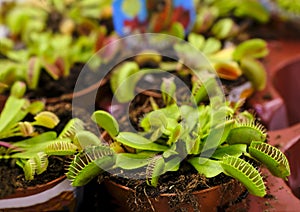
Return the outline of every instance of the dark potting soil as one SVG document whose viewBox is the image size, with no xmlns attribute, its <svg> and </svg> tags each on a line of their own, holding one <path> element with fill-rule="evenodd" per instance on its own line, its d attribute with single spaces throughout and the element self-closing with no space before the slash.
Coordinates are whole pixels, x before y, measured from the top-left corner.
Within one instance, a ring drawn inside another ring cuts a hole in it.
<svg viewBox="0 0 300 212">
<path fill-rule="evenodd" d="M 76 84 L 78 77 L 84 66 L 84 64 L 81 64 L 77 63 L 71 68 L 69 76 L 60 78 L 57 80 L 55 80 L 44 70 L 41 71 L 41 74 L 38 87 L 36 90 L 32 90 L 28 91 L 27 96 L 29 98 L 46 98 L 59 97 L 64 94 L 68 94 L 72 93 Z M 98 81 L 96 80 L 100 78 L 99 77 L 96 72 L 92 71 L 86 67 L 85 66 L 84 71 L 87 71 L 88 74 L 84 74 L 83 76 L 84 78 L 80 80 L 81 84 L 79 86 L 83 89 L 88 87 L 92 85 Z"/>
<path fill-rule="evenodd" d="M 128 197 L 127 202 L 132 211 L 143 211 L 151 209 L 148 199 L 151 198 L 156 198 L 162 194 L 171 194 L 169 193 L 177 194 L 170 198 L 169 203 L 170 207 L 176 210 L 180 211 L 178 207 L 180 203 L 185 203 L 190 204 L 194 207 L 196 212 L 199 207 L 197 202 L 192 194 L 192 192 L 198 191 L 229 182 L 232 178 L 224 174 L 221 174 L 213 178 L 207 178 L 196 171 L 191 165 L 184 161 L 181 167 L 178 172 L 168 172 L 161 176 L 160 176 L 157 188 L 148 185 L 146 179 L 136 179 L 136 177 L 140 177 L 145 177 L 145 170 L 141 170 L 138 176 L 135 174 L 130 179 L 130 173 L 128 173 L 128 177 L 124 178 L 125 177 L 111 176 L 107 177 L 109 181 L 110 180 L 117 183 L 131 188 L 134 192 Z M 106 178 L 106 177 L 99 179 L 100 181 Z"/>
<path fill-rule="evenodd" d="M 54 129 L 58 133 L 62 131 L 64 127 L 71 118 L 78 118 L 82 120 L 84 124 L 85 129 L 94 133 L 97 135 L 98 131 L 98 127 L 97 126 L 91 119 L 91 114 L 88 113 L 85 109 L 77 107 L 72 107 L 72 104 L 67 102 L 59 102 L 61 103 L 51 104 L 47 105 L 46 110 L 52 112 L 56 114 L 59 114 L 60 122 Z"/>
</svg>

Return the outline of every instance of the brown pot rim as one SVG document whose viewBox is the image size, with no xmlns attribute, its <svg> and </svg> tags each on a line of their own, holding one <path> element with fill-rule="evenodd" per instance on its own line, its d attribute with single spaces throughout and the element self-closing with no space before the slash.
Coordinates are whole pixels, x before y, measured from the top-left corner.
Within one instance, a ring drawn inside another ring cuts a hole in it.
<svg viewBox="0 0 300 212">
<path fill-rule="evenodd" d="M 200 190 L 196 191 L 193 191 L 192 194 L 197 195 L 206 193 L 212 191 L 216 190 L 223 187 L 231 184 L 235 182 L 237 182 L 237 180 L 233 178 L 234 179 L 229 180 L 228 182 L 224 183 L 214 186 Z M 126 186 L 120 184 L 108 179 L 109 180 L 106 180 L 107 183 L 111 183 L 111 184 L 127 191 L 134 192 L 135 192 L 134 190 Z M 162 197 L 167 197 L 176 196 L 176 194 L 174 193 L 164 193 L 159 195 Z"/>
<path fill-rule="evenodd" d="M 3 199 L 8 199 L 20 197 L 24 197 L 40 193 L 44 191 L 53 187 L 64 180 L 67 177 L 64 175 L 60 177 L 48 182 L 43 184 L 39 184 L 35 186 L 30 186 L 26 188 L 17 188 L 14 193 L 4 197 Z"/>
<path fill-rule="evenodd" d="M 272 71 L 272 78 L 273 78 L 275 74 L 276 76 L 276 73 L 284 68 L 284 67 L 294 63 L 300 60 L 300 54 L 298 54 L 290 58 L 287 58 L 280 62 L 277 66 L 273 68 L 274 69 L 270 71 Z"/>
</svg>

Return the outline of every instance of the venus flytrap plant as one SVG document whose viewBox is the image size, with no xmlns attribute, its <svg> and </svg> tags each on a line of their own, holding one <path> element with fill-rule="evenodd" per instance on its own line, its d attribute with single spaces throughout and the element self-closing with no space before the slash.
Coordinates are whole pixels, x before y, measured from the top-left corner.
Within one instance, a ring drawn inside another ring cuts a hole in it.
<svg viewBox="0 0 300 212">
<path fill-rule="evenodd" d="M 31 102 L 23 97 L 26 90 L 25 82 L 15 82 L 11 89 L 11 93 L 7 100 L 5 105 L 0 115 L 0 139 L 5 141 L 0 141 L 0 160 L 15 159 L 17 165 L 23 169 L 26 180 L 32 180 L 36 174 L 41 174 L 47 169 L 48 163 L 48 157 L 53 155 L 60 156 L 74 155 L 81 147 L 75 141 L 75 133 L 84 129 L 83 122 L 79 119 L 75 118 L 70 120 L 63 129 L 59 136 L 53 131 L 48 131 L 41 134 L 34 129 L 37 127 L 43 127 L 50 130 L 57 126 L 60 120 L 54 113 L 47 111 L 43 111 L 44 107 L 44 103 L 39 101 Z M 33 115 L 34 121 L 24 121 L 25 117 L 29 114 Z"/>
<path fill-rule="evenodd" d="M 143 131 L 139 132 L 130 132 L 120 131 L 119 124 L 113 116 L 104 111 L 95 111 L 91 118 L 110 136 L 109 142 L 98 147 L 94 145 L 93 149 L 98 148 L 100 152 L 87 148 L 77 156 L 69 167 L 67 175 L 73 182 L 73 186 L 80 186 L 85 184 L 93 177 L 106 171 L 110 172 L 116 169 L 121 169 L 125 178 L 127 172 L 136 172 L 145 179 L 148 184 L 155 187 L 159 185 L 159 176 L 171 172 L 177 172 L 183 162 L 188 162 L 201 174 L 207 178 L 212 178 L 224 173 L 240 181 L 248 190 L 252 194 L 263 197 L 266 193 L 266 188 L 262 177 L 258 170 L 249 161 L 249 157 L 267 167 L 273 175 L 285 179 L 290 173 L 289 165 L 285 155 L 276 148 L 266 143 L 266 133 L 264 128 L 256 122 L 254 117 L 249 112 L 238 112 L 242 102 L 234 104 L 227 103 L 216 108 L 209 104 L 205 105 L 200 100 L 195 108 L 187 103 L 179 106 L 175 102 L 171 103 L 168 98 L 164 98 L 166 107 L 156 109 L 144 115 L 139 124 Z M 220 140 L 215 144 L 208 144 L 208 137 L 213 137 L 222 132 Z M 226 114 L 225 123 L 221 124 L 220 110 Z M 97 168 L 96 160 L 100 161 L 101 166 Z"/>
</svg>

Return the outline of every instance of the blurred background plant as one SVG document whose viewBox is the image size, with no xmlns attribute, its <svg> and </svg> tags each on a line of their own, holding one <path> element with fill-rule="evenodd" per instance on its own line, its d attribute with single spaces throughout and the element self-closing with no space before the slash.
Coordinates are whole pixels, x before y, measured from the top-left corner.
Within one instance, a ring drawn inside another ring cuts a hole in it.
<svg viewBox="0 0 300 212">
<path fill-rule="evenodd" d="M 195 0 L 196 4 L 197 17 L 192 31 L 206 35 L 211 35 L 216 37 L 219 39 L 232 39 L 235 37 L 239 37 L 242 32 L 249 27 L 251 23 L 262 24 L 269 22 L 270 15 L 269 11 L 257 0 L 234 0 L 230 1 L 222 0 Z"/>
<path fill-rule="evenodd" d="M 0 80 L 5 85 L 0 89 L 0 93 L 8 88 L 17 80 L 21 80 L 27 83 L 29 89 L 37 89 L 41 71 L 44 70 L 55 80 L 60 78 L 69 76 L 72 68 L 76 63 L 86 63 L 93 55 L 107 40 L 111 39 L 108 34 L 112 29 L 110 20 L 111 16 L 111 1 L 66 1 L 48 0 L 45 1 L 3 2 L 0 9 L 1 18 L 0 23 L 4 32 L 0 40 L 1 44 L 0 49 L 0 63 L 1 67 Z"/>
<path fill-rule="evenodd" d="M 5 92 L 16 80 L 25 81 L 29 89 L 38 89 L 41 74 L 45 72 L 55 80 L 69 76 L 74 66 L 79 63 L 84 64 L 100 49 L 108 43 L 115 40 L 120 36 L 142 32 L 159 32 L 173 35 L 191 42 L 195 47 L 209 55 L 218 51 L 225 52 L 222 57 L 228 57 L 221 67 L 217 64 L 215 54 L 210 58 L 218 71 L 228 67 L 232 70 L 238 70 L 231 60 L 229 50 L 221 51 L 226 48 L 238 44 L 242 41 L 248 40 L 250 36 L 245 33 L 247 28 L 252 24 L 266 24 L 270 18 L 270 13 L 259 0 L 233 0 L 229 2 L 224 0 L 154 1 L 138 0 L 133 2 L 129 0 L 107 0 L 103 1 L 89 0 L 78 1 L 70 0 L 46 0 L 42 1 L 28 0 L 20 3 L 12 2 L 1 3 L 0 22 L 4 27 L 4 36 L 0 38 L 0 63 L 1 67 L 0 78 L 0 93 Z M 98 70 L 101 63 L 108 61 L 104 58 L 95 57 L 87 64 L 94 70 Z M 264 72 L 261 64 L 251 61 L 260 72 Z M 118 50 L 110 50 L 108 59 L 112 59 Z M 254 89 L 261 90 L 264 86 L 260 86 Z M 235 63 L 241 62 L 235 58 Z M 264 50 L 267 45 L 263 44 Z"/>
<path fill-rule="evenodd" d="M 270 12 L 275 13 L 284 19 L 299 19 L 300 17 L 300 2 L 295 0 L 260 0 L 260 1 Z"/>
</svg>

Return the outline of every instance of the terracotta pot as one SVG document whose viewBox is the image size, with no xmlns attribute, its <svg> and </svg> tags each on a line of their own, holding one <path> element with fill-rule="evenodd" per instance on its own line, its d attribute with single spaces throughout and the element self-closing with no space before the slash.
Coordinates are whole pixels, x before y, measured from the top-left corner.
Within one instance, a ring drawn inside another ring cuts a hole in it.
<svg viewBox="0 0 300 212">
<path fill-rule="evenodd" d="M 254 108 L 257 114 L 270 131 L 268 132 L 269 138 L 269 143 L 274 146 L 278 146 L 286 155 L 289 161 L 292 175 L 288 177 L 288 182 L 273 176 L 264 168 L 262 171 L 267 180 L 268 193 L 272 195 L 267 198 L 258 198 L 251 195 L 247 198 L 248 207 L 246 211 L 260 211 L 264 210 L 279 211 L 298 211 L 300 204 L 300 165 L 299 161 L 300 143 L 300 111 L 298 106 L 300 98 L 300 71 L 300 40 L 285 41 L 281 40 L 269 42 L 270 53 L 264 62 L 268 73 L 268 84 L 264 91 L 256 93 L 249 101 L 250 107 Z"/>
<path fill-rule="evenodd" d="M 248 102 L 249 107 L 254 109 L 264 125 L 270 130 L 276 130 L 288 127 L 300 121 L 300 111 L 297 106 L 300 99 L 300 95 L 299 91 L 300 87 L 300 74 L 299 70 L 300 64 L 300 40 L 285 41 L 281 40 L 277 41 L 270 41 L 268 45 L 270 50 L 270 54 L 266 58 L 264 62 L 268 76 L 267 88 L 261 92 L 256 92 Z"/>
<path fill-rule="evenodd" d="M 23 197 L 33 195 L 41 192 L 44 191 L 53 187 L 64 180 L 65 178 L 65 176 L 62 176 L 58 178 L 45 184 L 43 184 L 26 188 L 27 189 L 20 188 L 16 189 L 16 192 L 10 195 L 5 197 L 5 199 L 15 198 L 19 197 Z"/>
<path fill-rule="evenodd" d="M 240 183 L 233 179 L 227 183 L 199 191 L 193 192 L 192 194 L 195 198 L 199 206 L 199 211 L 216 211 L 224 206 L 229 204 L 237 200 L 239 196 L 243 194 L 247 190 Z M 111 181 L 106 181 L 105 184 L 108 194 L 112 197 L 111 201 L 115 210 L 113 211 L 131 211 L 129 206 L 127 200 L 130 194 L 132 194 L 133 190 L 125 186 L 116 183 Z M 150 198 L 152 204 L 155 211 L 161 211 L 165 212 L 170 211 L 176 211 L 171 208 L 168 201 L 177 194 L 172 193 L 170 194 L 161 194 L 157 199 Z M 191 204 L 184 203 L 180 203 L 179 207 L 184 208 L 188 211 L 194 211 Z M 152 211 L 149 207 L 149 211 Z"/>
<path fill-rule="evenodd" d="M 283 98 L 285 107 L 286 107 L 288 124 L 292 125 L 300 122 L 300 113 L 298 104 L 300 99 L 300 91 L 299 93 L 300 87 L 300 53 L 288 61 L 284 61 L 281 65 L 276 71 L 273 77 L 272 81 L 274 86 L 282 98 Z"/>
<path fill-rule="evenodd" d="M 45 184 L 32 187 L 28 187 L 27 189 L 17 189 L 15 193 L 6 197 L 6 198 L 0 200 L 0 211 L 59 211 L 63 210 L 74 211 L 79 200 L 76 198 L 75 189 L 71 186 L 69 181 L 65 179 L 65 175 L 52 181 Z"/>
</svg>

